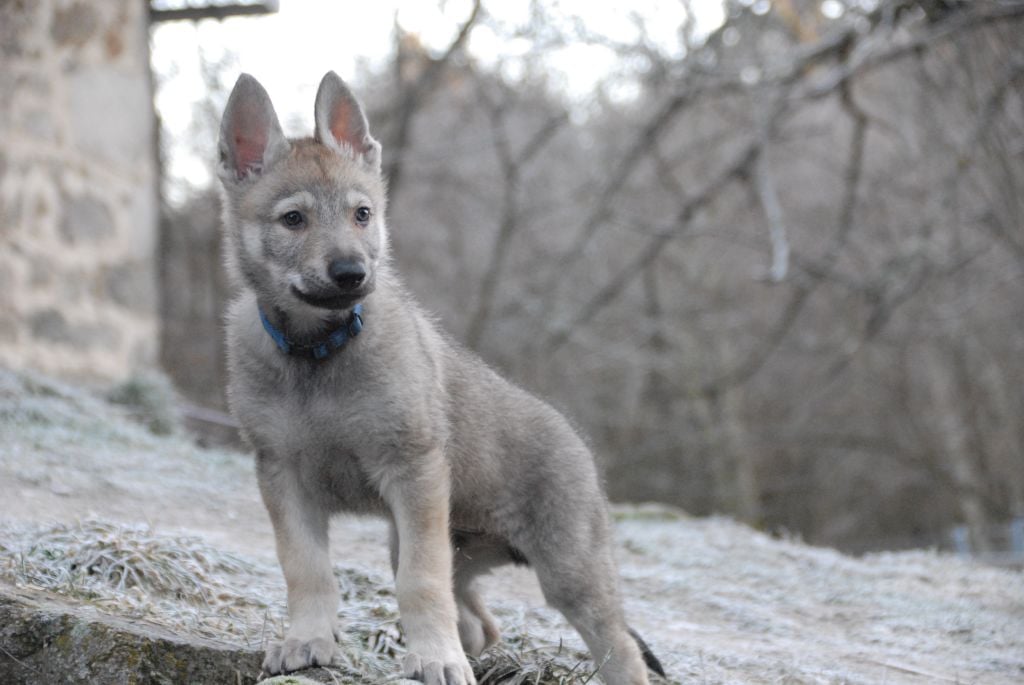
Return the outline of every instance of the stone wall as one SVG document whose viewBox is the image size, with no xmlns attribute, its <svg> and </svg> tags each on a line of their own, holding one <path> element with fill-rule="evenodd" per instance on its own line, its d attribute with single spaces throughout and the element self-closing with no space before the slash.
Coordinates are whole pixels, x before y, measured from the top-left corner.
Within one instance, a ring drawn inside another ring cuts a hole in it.
<svg viewBox="0 0 1024 685">
<path fill-rule="evenodd" d="M 16 368 L 29 367 L 55 374 L 98 379 L 118 378 L 138 367 L 156 363 L 157 349 L 156 283 L 154 257 L 157 232 L 157 171 L 148 51 L 148 5 L 142 0 L 1 0 L 0 5 L 0 365 Z"/>
</svg>

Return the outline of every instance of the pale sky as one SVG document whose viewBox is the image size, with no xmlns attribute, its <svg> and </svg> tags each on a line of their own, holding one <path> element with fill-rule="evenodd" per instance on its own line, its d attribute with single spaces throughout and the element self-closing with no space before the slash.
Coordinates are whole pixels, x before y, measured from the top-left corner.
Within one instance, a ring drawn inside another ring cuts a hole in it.
<svg viewBox="0 0 1024 685">
<path fill-rule="evenodd" d="M 232 52 L 237 58 L 238 70 L 253 74 L 268 90 L 288 135 L 301 135 L 310 131 L 311 104 L 322 74 L 332 69 L 347 80 L 354 81 L 360 66 L 381 67 L 394 46 L 393 26 L 396 18 L 404 30 L 417 35 L 427 48 L 439 50 L 447 46 L 470 11 L 471 0 L 362 0 L 281 0 L 278 13 L 256 18 L 240 17 L 223 21 L 169 22 L 155 26 L 152 37 L 152 63 L 162 85 L 155 102 L 172 141 L 168 175 L 200 188 L 210 182 L 209 162 L 174 147 L 173 138 L 182 136 L 191 121 L 194 103 L 205 98 L 204 85 L 199 75 L 200 49 L 212 60 Z M 640 17 L 650 41 L 669 56 L 683 53 L 679 30 L 687 16 L 680 0 L 632 0 L 622 3 L 581 0 L 548 0 L 545 5 L 563 33 L 572 34 L 573 22 L 581 22 L 587 31 L 620 42 L 631 42 L 640 34 L 633 17 Z M 527 22 L 529 3 L 525 0 L 489 0 L 483 4 L 492 21 L 473 28 L 467 50 L 484 64 L 497 65 L 514 77 L 533 46 L 527 39 L 506 37 Z M 550 52 L 545 59 L 550 83 L 574 100 L 584 101 L 597 83 L 618 70 L 618 58 L 606 47 L 578 43 Z M 721 0 L 691 0 L 696 20 L 702 32 L 711 31 L 723 21 Z M 294 130 L 292 124 L 297 118 L 303 123 Z"/>
</svg>

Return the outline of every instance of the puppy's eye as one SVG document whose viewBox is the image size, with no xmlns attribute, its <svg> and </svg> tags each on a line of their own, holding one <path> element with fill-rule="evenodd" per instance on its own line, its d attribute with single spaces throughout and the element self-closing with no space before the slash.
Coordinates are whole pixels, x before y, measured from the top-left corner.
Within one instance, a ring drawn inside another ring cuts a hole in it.
<svg viewBox="0 0 1024 685">
<path fill-rule="evenodd" d="M 305 222 L 304 216 L 301 212 L 294 210 L 284 213 L 280 218 L 281 223 L 287 227 L 295 229 L 301 227 Z"/>
<path fill-rule="evenodd" d="M 357 223 L 364 226 L 369 222 L 372 214 L 371 210 L 365 206 L 360 206 L 355 210 L 354 217 Z"/>
</svg>

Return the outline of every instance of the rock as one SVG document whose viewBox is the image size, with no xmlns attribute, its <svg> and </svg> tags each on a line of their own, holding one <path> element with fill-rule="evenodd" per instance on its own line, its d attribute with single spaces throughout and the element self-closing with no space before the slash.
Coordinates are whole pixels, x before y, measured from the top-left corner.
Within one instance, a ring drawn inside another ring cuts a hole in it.
<svg viewBox="0 0 1024 685">
<path fill-rule="evenodd" d="M 60 230 L 64 239 L 74 244 L 89 242 L 96 242 L 114 235 L 116 231 L 114 215 L 111 210 L 103 200 L 89 195 L 74 195 L 66 197 L 62 209 L 62 216 Z"/>
<path fill-rule="evenodd" d="M 111 266 L 104 274 L 105 291 L 112 301 L 134 312 L 142 314 L 156 309 L 158 296 L 156 290 L 156 283 L 152 271 L 152 265 L 143 260 L 128 260 Z"/>
<path fill-rule="evenodd" d="M 91 38 L 98 28 L 99 20 L 94 9 L 83 2 L 76 2 L 68 7 L 57 10 L 54 14 L 50 31 L 52 39 L 59 45 L 68 45 L 76 47 L 81 47 Z"/>
<path fill-rule="evenodd" d="M 152 163 L 146 156 L 152 145 L 154 116 L 139 116 L 142 112 L 152 112 L 152 99 L 146 72 L 132 68 L 119 69 L 106 64 L 90 65 L 79 63 L 74 71 L 68 73 L 66 83 L 71 129 L 74 146 L 92 162 L 117 165 L 119 174 L 130 168 L 149 169 Z M 139 192 L 148 192 L 150 187 Z"/>
<path fill-rule="evenodd" d="M 178 683 L 255 683 L 260 673 L 262 652 L 198 637 L 176 635 L 152 623 L 106 615 L 89 606 L 48 593 L 0 586 L 0 683 L 85 683 L 96 685 L 129 683 L 135 685 Z"/>
<path fill-rule="evenodd" d="M 313 667 L 296 673 L 271 677 L 260 681 L 260 685 L 362 685 L 370 683 L 380 684 L 380 680 L 355 679 L 334 668 Z M 396 681 L 388 681 L 388 685 L 423 685 L 418 681 L 398 680 Z"/>
<path fill-rule="evenodd" d="M 96 348 L 107 349 L 116 347 L 122 338 L 121 333 L 114 327 L 91 322 L 79 323 L 70 323 L 61 311 L 52 307 L 47 307 L 31 314 L 28 319 L 33 337 L 49 342 L 63 344 L 82 349 Z"/>
</svg>

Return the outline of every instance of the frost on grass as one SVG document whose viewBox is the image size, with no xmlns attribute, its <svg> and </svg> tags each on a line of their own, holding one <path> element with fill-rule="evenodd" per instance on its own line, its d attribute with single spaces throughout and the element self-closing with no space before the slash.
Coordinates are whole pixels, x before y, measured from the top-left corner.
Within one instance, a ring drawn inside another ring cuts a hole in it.
<svg viewBox="0 0 1024 685">
<path fill-rule="evenodd" d="M 675 679 L 698 683 L 970 683 L 1017 685 L 1024 681 L 1024 577 L 1019 570 L 993 568 L 936 552 L 903 552 L 854 558 L 791 540 L 777 540 L 723 518 L 697 519 L 665 506 L 615 507 L 614 511 L 621 586 L 629 619 Z M 132 403 L 116 405 L 87 390 L 41 377 L 0 371 L 0 583 L 61 593 L 117 616 L 146 618 L 187 639 L 190 635 L 220 639 L 255 653 L 284 634 L 286 590 L 272 551 L 273 535 L 258 495 L 251 456 L 226 450 L 199 449 L 180 431 L 160 436 L 139 422 Z M 343 628 L 337 665 L 318 679 L 326 683 L 396 682 L 404 647 L 386 554 L 386 524 L 345 520 L 333 526 L 340 594 L 339 623 Z M 481 683 L 577 684 L 597 681 L 578 635 L 553 609 L 544 607 L 534 580 L 523 569 L 505 569 L 481 580 L 486 601 L 502 626 L 502 643 L 473 665 Z"/>
<path fill-rule="evenodd" d="M 194 447 L 181 431 L 164 429 L 170 397 L 158 380 L 135 379 L 105 394 L 33 374 L 0 370 L 0 491 L 10 498 L 14 519 L 0 518 L 0 583 L 57 593 L 117 616 L 145 619 L 180 634 L 223 640 L 256 651 L 283 635 L 286 622 L 284 582 L 277 564 L 223 551 L 204 537 L 169 533 L 167 527 L 245 535 L 232 526 L 263 514 L 248 455 Z M 334 568 L 341 596 L 338 625 L 343 626 L 334 673 L 343 681 L 378 682 L 395 679 L 405 650 L 390 573 L 355 558 Z M 474 664 L 480 683 L 574 684 L 592 681 L 594 666 L 577 645 L 560 645 L 548 612 L 525 611 L 518 603 L 497 602 L 492 608 L 502 624 L 503 642 Z M 114 521 L 127 514 L 137 520 L 157 519 L 165 523 L 156 527 Z"/>
<path fill-rule="evenodd" d="M 63 595 L 118 616 L 146 619 L 184 636 L 193 635 L 226 641 L 261 650 L 267 641 L 280 638 L 284 627 L 283 589 L 274 569 L 217 549 L 195 537 L 160 534 L 146 526 L 118 524 L 95 519 L 43 527 L 0 525 L 0 581 L 24 589 L 39 589 Z M 390 581 L 364 569 L 338 567 L 334 569 L 342 600 L 339 621 L 344 628 L 335 662 L 328 674 L 348 682 L 397 680 L 398 665 L 406 651 Z M 480 684 L 575 685 L 592 681 L 594 667 L 581 652 L 562 645 L 539 644 L 527 633 L 525 615 L 500 611 L 506 632 L 503 646 L 491 650 L 474 665 Z"/>
<path fill-rule="evenodd" d="M 19 587 L 42 589 L 77 599 L 118 615 L 147 619 L 181 633 L 252 643 L 259 638 L 259 623 L 269 607 L 256 596 L 241 589 L 247 586 L 240 581 L 255 570 L 251 564 L 188 536 L 160 536 L 145 526 L 116 524 L 95 519 L 73 524 L 58 524 L 43 528 L 6 526 L 0 529 L 0 579 Z"/>
<path fill-rule="evenodd" d="M 169 435 L 177 431 L 181 425 L 176 405 L 178 398 L 170 380 L 167 376 L 153 372 L 139 372 L 112 388 L 106 395 L 106 400 L 125 407 L 133 419 L 141 423 L 157 435 Z"/>
</svg>

